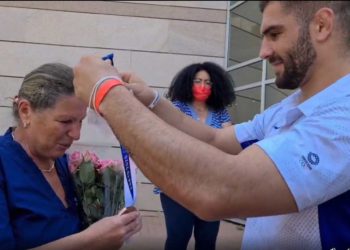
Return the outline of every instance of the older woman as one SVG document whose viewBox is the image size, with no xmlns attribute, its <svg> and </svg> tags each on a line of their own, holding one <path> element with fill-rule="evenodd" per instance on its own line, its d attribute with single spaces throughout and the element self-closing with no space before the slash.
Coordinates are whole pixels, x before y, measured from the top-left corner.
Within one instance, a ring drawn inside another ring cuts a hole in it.
<svg viewBox="0 0 350 250">
<path fill-rule="evenodd" d="M 62 64 L 45 64 L 26 75 L 23 82 L 18 95 L 14 100 L 13 112 L 18 124 L 16 128 L 9 128 L 5 135 L 0 137 L 0 243 L 1 249 L 26 249 L 36 247 L 40 249 L 81 249 L 85 246 L 89 249 L 115 249 L 121 247 L 124 240 L 140 230 L 141 226 L 140 216 L 137 211 L 105 218 L 83 230 L 74 187 L 68 168 L 65 152 L 75 140 L 79 139 L 82 120 L 86 114 L 86 106 L 74 95 L 73 78 L 73 72 L 71 68 Z"/>
</svg>

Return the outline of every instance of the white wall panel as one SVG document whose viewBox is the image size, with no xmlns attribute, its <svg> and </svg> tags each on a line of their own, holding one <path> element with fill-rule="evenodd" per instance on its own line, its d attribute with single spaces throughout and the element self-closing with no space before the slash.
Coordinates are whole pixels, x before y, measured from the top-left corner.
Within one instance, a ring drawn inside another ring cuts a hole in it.
<svg viewBox="0 0 350 250">
<path fill-rule="evenodd" d="M 169 29 L 168 33 L 169 47 L 168 51 L 172 52 L 184 53 L 194 55 L 219 56 L 223 58 L 225 50 L 223 45 L 225 41 L 225 24 L 217 24 L 213 23 L 211 24 L 199 22 L 177 21 L 169 21 Z"/>
<path fill-rule="evenodd" d="M 15 126 L 16 123 L 13 117 L 12 113 L 12 109 L 10 108 L 4 107 L 0 107 L 0 135 L 3 135 L 9 127 L 14 126 Z"/>
<path fill-rule="evenodd" d="M 176 6 L 186 7 L 201 8 L 221 9 L 226 9 L 227 5 L 227 1 L 122 1 L 125 2 L 140 3 L 157 5 Z"/>
<path fill-rule="evenodd" d="M 220 65 L 224 66 L 224 59 L 219 57 L 188 56 L 184 55 L 172 54 L 159 54 L 143 52 L 132 52 L 132 56 L 131 63 L 133 72 L 134 71 L 146 81 L 149 85 L 163 87 L 169 87 L 171 81 L 175 74 L 184 67 L 192 63 L 207 61 L 211 61 L 215 62 Z"/>
<path fill-rule="evenodd" d="M 225 24 L 208 23 L 159 19 L 95 14 L 75 13 L 29 9 L 13 8 L 0 8 L 0 28 L 0 40 L 21 41 L 35 43 L 54 44 L 120 49 L 182 53 L 215 56 L 224 56 L 224 49 L 219 45 L 224 44 L 225 34 Z M 188 35 L 195 36 L 195 39 L 190 39 L 186 36 L 184 36 L 183 31 Z M 212 32 L 202 32 L 209 29 Z"/>
<path fill-rule="evenodd" d="M 201 62 L 209 60 L 217 63 L 223 65 L 225 59 L 218 57 L 213 57 L 193 56 L 173 54 L 167 54 L 144 52 L 136 52 L 99 49 L 78 48 L 47 45 L 20 43 L 0 42 L 0 50 L 3 56 L 0 59 L 1 66 L 0 69 L 0 75 L 17 76 L 22 77 L 30 71 L 44 63 L 53 62 L 60 62 L 72 66 L 78 62 L 81 56 L 88 54 L 95 54 L 104 55 L 111 52 L 115 54 L 115 61 L 118 69 L 127 71 L 131 70 L 137 72 L 146 82 L 152 86 L 168 87 L 173 76 L 182 68 L 193 62 Z"/>
<path fill-rule="evenodd" d="M 158 1 L 157 4 L 151 4 L 145 1 L 138 1 L 138 3 L 117 1 L 0 1 L 0 6 L 9 7 L 16 7 L 32 9 L 52 10 L 78 13 L 101 14 L 136 17 L 152 18 L 180 20 L 188 20 L 212 23 L 226 23 L 226 9 L 216 8 L 218 6 L 217 2 L 211 2 L 214 8 L 206 8 L 204 7 L 208 1 L 203 5 L 196 1 L 197 6 L 203 6 L 199 8 L 191 6 L 173 6 L 162 4 L 163 2 Z M 179 1 L 176 3 L 188 3 L 183 1 Z"/>
<path fill-rule="evenodd" d="M 0 62 L 1 65 L 0 70 L 0 76 L 15 76 L 22 77 L 35 68 L 45 63 L 56 62 L 64 63 L 70 66 L 76 65 L 81 57 L 84 55 L 91 54 L 105 55 L 111 53 L 117 54 L 118 66 L 121 70 L 130 69 L 130 51 L 120 51 L 104 49 L 82 48 L 68 47 L 47 45 L 7 42 L 0 42 L 0 49 L 1 53 Z"/>
<path fill-rule="evenodd" d="M 6 106 L 11 107 L 12 105 L 12 100 L 8 98 L 10 98 L 14 97 L 17 94 L 21 84 L 22 80 L 21 78 L 3 77 L 0 76 L 0 106 Z"/>
</svg>

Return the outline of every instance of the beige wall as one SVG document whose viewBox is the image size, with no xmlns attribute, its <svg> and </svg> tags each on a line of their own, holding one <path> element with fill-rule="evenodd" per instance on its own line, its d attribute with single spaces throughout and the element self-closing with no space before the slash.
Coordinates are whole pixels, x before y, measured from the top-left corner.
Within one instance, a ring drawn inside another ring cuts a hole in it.
<svg viewBox="0 0 350 250">
<path fill-rule="evenodd" d="M 39 65 L 49 62 L 61 62 L 73 66 L 83 54 L 95 54 L 104 55 L 108 53 L 115 53 L 117 67 L 121 70 L 130 70 L 135 71 L 141 76 L 153 87 L 164 93 L 175 73 L 183 67 L 191 63 L 209 60 L 224 66 L 226 23 L 226 1 L 85 1 L 0 1 L 0 131 L 4 132 L 6 128 L 14 123 L 11 113 L 11 101 L 5 97 L 16 95 L 24 75 Z M 90 149 L 96 152 L 103 158 L 116 158 L 120 156 L 118 141 L 105 135 L 98 131 L 90 131 L 84 124 L 81 138 L 72 149 L 84 150 Z M 138 205 L 140 209 L 149 210 L 160 210 L 159 197 L 152 194 L 152 186 L 140 171 L 138 177 Z"/>
</svg>

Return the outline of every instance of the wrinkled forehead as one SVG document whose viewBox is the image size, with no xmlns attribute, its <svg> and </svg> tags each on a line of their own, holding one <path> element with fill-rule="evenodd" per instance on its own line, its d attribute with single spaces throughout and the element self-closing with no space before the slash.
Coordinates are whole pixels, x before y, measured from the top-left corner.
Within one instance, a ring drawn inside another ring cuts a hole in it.
<svg viewBox="0 0 350 250">
<path fill-rule="evenodd" d="M 50 112 L 57 114 L 65 114 L 69 115 L 70 114 L 79 116 L 85 116 L 87 105 L 80 99 L 74 95 L 63 95 L 59 97 L 58 97 L 55 104 L 51 109 L 50 107 Z"/>
</svg>

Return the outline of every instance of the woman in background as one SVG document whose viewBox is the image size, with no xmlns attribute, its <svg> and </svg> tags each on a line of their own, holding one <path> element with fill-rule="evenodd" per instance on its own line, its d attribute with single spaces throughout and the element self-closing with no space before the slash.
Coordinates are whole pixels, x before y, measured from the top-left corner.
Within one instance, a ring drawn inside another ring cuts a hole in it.
<svg viewBox="0 0 350 250">
<path fill-rule="evenodd" d="M 216 128 L 220 128 L 231 125 L 231 118 L 226 108 L 235 100 L 234 87 L 233 80 L 227 72 L 217 64 L 210 62 L 192 64 L 182 69 L 174 78 L 168 91 L 167 96 L 179 110 L 196 120 Z M 219 221 L 206 222 L 202 220 L 163 193 L 161 191 L 160 198 L 165 217 L 167 232 L 167 237 L 165 245 L 165 250 L 186 250 L 193 231 L 194 231 L 195 245 L 195 250 L 214 250 L 219 229 Z"/>
</svg>

